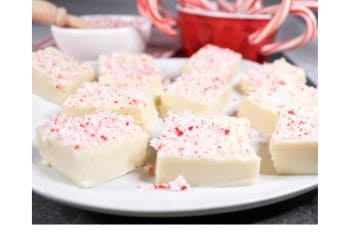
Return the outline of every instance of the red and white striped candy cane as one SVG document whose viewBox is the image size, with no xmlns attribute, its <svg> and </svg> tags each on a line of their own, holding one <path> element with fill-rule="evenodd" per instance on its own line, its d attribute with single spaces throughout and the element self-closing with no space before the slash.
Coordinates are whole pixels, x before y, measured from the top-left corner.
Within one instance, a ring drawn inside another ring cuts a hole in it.
<svg viewBox="0 0 350 233">
<path fill-rule="evenodd" d="M 178 2 L 181 6 L 191 8 L 206 10 L 211 11 L 215 10 L 215 8 L 213 4 L 206 0 L 178 0 Z"/>
<path fill-rule="evenodd" d="M 233 8 L 232 4 L 231 4 L 225 0 L 219 0 L 215 1 L 217 2 L 218 9 L 224 11 L 224 12 L 233 13 Z"/>
<path fill-rule="evenodd" d="M 137 7 L 140 14 L 146 17 L 150 18 L 157 28 L 166 34 L 171 36 L 176 34 L 176 29 L 175 31 L 174 27 L 176 23 L 175 19 L 171 18 L 171 14 L 166 11 L 165 10 L 165 9 L 161 7 L 159 0 L 138 0 L 137 3 Z M 160 12 L 162 12 L 163 16 L 162 16 Z"/>
<path fill-rule="evenodd" d="M 246 0 L 242 2 L 240 2 L 242 3 L 238 5 L 235 11 L 235 13 L 246 13 L 253 7 L 256 2 L 256 0 Z"/>
<path fill-rule="evenodd" d="M 260 52 L 263 55 L 269 55 L 276 52 L 289 50 L 303 45 L 309 41 L 315 38 L 317 34 L 317 21 L 314 15 L 311 10 L 301 5 L 300 6 L 296 5 L 291 7 L 290 13 L 296 15 L 300 17 L 302 17 L 305 22 L 305 30 L 303 34 L 295 38 L 280 42 L 275 42 L 277 43 L 270 44 L 263 46 Z"/>
<path fill-rule="evenodd" d="M 250 35 L 248 39 L 251 44 L 257 44 L 264 40 L 266 38 L 273 33 L 281 26 L 287 17 L 288 15 L 293 2 L 293 0 L 282 0 L 281 4 L 278 7 L 278 8 L 273 17 L 265 27 Z"/>
</svg>

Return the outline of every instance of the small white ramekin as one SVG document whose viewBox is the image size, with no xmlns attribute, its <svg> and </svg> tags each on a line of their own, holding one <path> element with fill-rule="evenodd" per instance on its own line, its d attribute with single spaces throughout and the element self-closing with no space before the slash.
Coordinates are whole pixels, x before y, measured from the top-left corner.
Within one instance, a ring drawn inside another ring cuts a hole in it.
<svg viewBox="0 0 350 233">
<path fill-rule="evenodd" d="M 133 20 L 142 18 L 142 24 L 136 27 L 101 28 L 78 29 L 68 28 L 64 28 L 56 26 L 51 26 L 51 31 L 56 44 L 62 51 L 71 55 L 81 60 L 96 60 L 100 54 L 120 51 L 135 52 L 143 52 L 150 38 L 152 23 L 148 19 L 140 16 L 132 15 L 105 15 L 111 17 L 117 17 L 123 20 Z M 83 17 L 92 17 L 95 15 L 88 15 Z"/>
</svg>

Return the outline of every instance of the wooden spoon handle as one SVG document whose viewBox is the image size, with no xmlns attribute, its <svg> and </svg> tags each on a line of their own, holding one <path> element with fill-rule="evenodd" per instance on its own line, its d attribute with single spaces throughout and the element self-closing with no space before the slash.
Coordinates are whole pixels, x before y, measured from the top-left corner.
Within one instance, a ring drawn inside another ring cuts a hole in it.
<svg viewBox="0 0 350 233">
<path fill-rule="evenodd" d="M 37 22 L 42 24 L 51 25 L 53 24 L 61 27 L 65 26 L 77 28 L 84 28 L 88 27 L 88 23 L 84 20 L 76 16 L 70 15 L 67 12 L 65 8 L 55 6 L 55 5 L 49 2 L 41 0 L 33 0 L 32 3 L 32 19 Z"/>
</svg>

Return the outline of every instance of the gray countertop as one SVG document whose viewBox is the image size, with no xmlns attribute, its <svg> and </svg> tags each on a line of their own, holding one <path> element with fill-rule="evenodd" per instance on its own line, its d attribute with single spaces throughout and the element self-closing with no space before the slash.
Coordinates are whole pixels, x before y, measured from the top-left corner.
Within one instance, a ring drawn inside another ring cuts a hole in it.
<svg viewBox="0 0 350 233">
<path fill-rule="evenodd" d="M 157 223 L 161 224 L 172 223 L 193 223 L 211 224 L 220 223 L 224 224 L 235 223 L 279 224 L 317 224 L 318 218 L 318 197 L 317 189 L 292 199 L 264 207 L 244 211 L 222 214 L 197 217 L 169 218 L 142 218 L 119 216 L 115 216 L 90 212 L 67 206 L 61 204 L 47 199 L 32 192 L 32 224 L 51 224 L 55 223 L 70 224 L 76 223 L 81 224 L 124 224 L 141 223 L 146 224 Z M 135 5 L 135 1 L 123 0 L 114 1 L 112 0 L 77 0 L 73 1 L 61 0 L 55 0 L 54 3 L 66 7 L 69 12 L 76 14 L 116 13 L 131 14 L 137 14 Z M 317 85 L 318 82 L 317 77 L 317 41 L 314 41 L 299 49 L 282 54 L 296 64 L 304 68 L 309 78 Z M 277 39 L 284 39 L 297 34 L 303 30 L 303 23 L 299 20 L 295 18 L 289 18 L 278 34 Z M 33 24 L 32 42 L 35 42 L 50 35 L 49 27 Z M 166 0 L 161 0 L 168 8 L 174 10 L 174 1 Z M 274 2 L 272 0 L 266 2 Z"/>
</svg>

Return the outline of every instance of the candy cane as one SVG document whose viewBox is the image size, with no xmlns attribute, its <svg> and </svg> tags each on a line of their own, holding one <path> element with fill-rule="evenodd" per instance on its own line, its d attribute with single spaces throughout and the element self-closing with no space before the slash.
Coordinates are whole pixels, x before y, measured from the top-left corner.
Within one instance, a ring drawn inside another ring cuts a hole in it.
<svg viewBox="0 0 350 233">
<path fill-rule="evenodd" d="M 261 9 L 263 5 L 262 4 L 262 0 L 259 0 L 255 1 L 255 2 L 247 12 L 248 14 L 252 14 L 256 11 L 260 10 Z"/>
<path fill-rule="evenodd" d="M 282 25 L 284 21 L 287 17 L 289 13 L 291 6 L 293 2 L 292 0 L 283 0 L 278 8 L 278 9 L 273 17 L 266 26 L 262 29 L 261 29 L 250 35 L 248 39 L 251 44 L 257 44 L 273 33 Z"/>
<path fill-rule="evenodd" d="M 250 8 L 255 4 L 256 0 L 246 0 L 244 1 L 237 7 L 236 12 L 239 13 L 247 13 Z"/>
<path fill-rule="evenodd" d="M 316 11 L 318 11 L 318 2 L 313 0 L 301 0 L 297 1 L 294 1 L 292 7 L 297 6 L 303 6 L 309 9 Z M 278 10 L 279 5 L 273 5 L 271 6 L 262 8 L 254 12 L 256 14 L 272 14 Z M 308 13 L 313 19 L 314 22 L 318 22 L 317 21 L 315 18 L 314 14 L 310 14 Z M 317 30 L 315 34 L 314 32 L 312 39 L 316 39 L 317 35 Z M 317 28 L 317 25 L 316 26 Z"/>
<path fill-rule="evenodd" d="M 216 1 L 217 3 L 218 9 L 223 11 L 231 13 L 233 12 L 233 8 L 231 4 L 225 0 L 218 0 Z"/>
<path fill-rule="evenodd" d="M 159 5 L 159 1 L 155 0 L 138 0 L 137 3 L 137 7 L 141 15 L 142 15 L 151 19 L 157 28 L 166 34 L 172 36 L 176 34 L 176 30 L 171 26 L 174 25 L 174 21 L 171 20 L 160 15 L 159 10 L 160 9 Z"/>
<path fill-rule="evenodd" d="M 178 3 L 184 7 L 187 7 L 192 8 L 206 10 L 212 11 L 215 10 L 214 6 L 209 2 L 206 0 L 179 0 Z"/>
<path fill-rule="evenodd" d="M 260 52 L 261 54 L 266 55 L 267 55 L 281 51 L 289 50 L 303 45 L 309 41 L 315 38 L 315 36 L 317 33 L 317 21 L 311 10 L 303 6 L 294 5 L 291 10 L 290 13 L 298 16 L 303 18 L 305 22 L 305 29 L 304 33 L 296 38 L 285 41 L 275 43 L 268 45 L 263 46 Z"/>
</svg>

